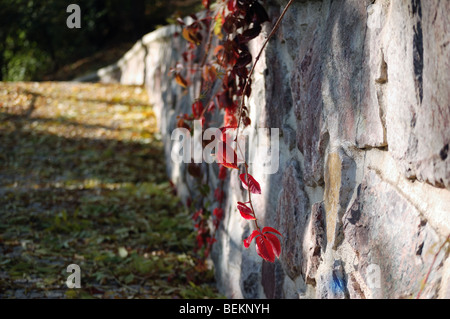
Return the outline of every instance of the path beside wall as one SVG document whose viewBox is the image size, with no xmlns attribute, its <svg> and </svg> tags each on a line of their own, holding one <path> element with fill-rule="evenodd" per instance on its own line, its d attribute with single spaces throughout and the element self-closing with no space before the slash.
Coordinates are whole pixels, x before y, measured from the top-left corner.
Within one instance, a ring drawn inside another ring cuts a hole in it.
<svg viewBox="0 0 450 319">
<path fill-rule="evenodd" d="M 250 169 L 260 183 L 264 194 L 254 197 L 254 205 L 263 224 L 275 227 L 283 234 L 281 257 L 274 264 L 263 262 L 252 245 L 247 251 L 241 243 L 252 230 L 236 211 L 235 203 L 245 195 L 235 171 L 227 182 L 228 190 L 224 221 L 218 233 L 212 256 L 220 289 L 226 296 L 238 298 L 407 298 L 416 295 L 439 247 L 450 233 L 450 33 L 450 1 L 429 0 L 424 4 L 419 0 L 390 1 L 349 0 L 296 1 L 289 10 L 279 30 L 270 42 L 256 69 L 249 104 L 252 127 L 249 131 L 250 144 L 269 139 L 269 133 L 256 128 L 279 128 L 279 169 L 273 174 L 264 174 L 262 169 Z M 195 78 L 189 79 L 195 84 L 186 91 L 177 85 L 168 72 L 180 59 L 185 45 L 181 37 L 174 37 L 177 27 L 169 26 L 147 35 L 116 65 L 99 71 L 101 81 L 119 81 L 126 84 L 145 84 L 158 116 L 160 130 L 165 144 L 169 175 L 184 199 L 194 192 L 192 177 L 187 173 L 186 165 L 171 162 L 171 132 L 176 126 L 176 116 L 189 111 L 198 90 Z M 450 260 L 444 250 L 437 257 L 422 296 L 450 298 Z M 278 0 L 265 5 L 274 23 L 287 1 Z M 217 165 L 203 164 L 202 169 L 210 171 L 212 190 L 217 186 Z M 255 56 L 270 28 L 266 24 L 263 34 L 250 44 Z M 259 150 L 250 149 L 249 161 L 264 157 Z"/>
</svg>

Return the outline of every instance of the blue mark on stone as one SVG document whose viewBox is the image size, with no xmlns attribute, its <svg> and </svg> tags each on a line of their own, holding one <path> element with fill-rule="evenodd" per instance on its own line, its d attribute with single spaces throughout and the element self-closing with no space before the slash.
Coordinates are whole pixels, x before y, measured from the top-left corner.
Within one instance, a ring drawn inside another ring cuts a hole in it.
<svg viewBox="0 0 450 319">
<path fill-rule="evenodd" d="M 345 281 L 337 275 L 335 271 L 333 271 L 332 276 L 331 291 L 332 289 L 333 294 L 336 294 L 334 295 L 345 293 Z"/>
</svg>

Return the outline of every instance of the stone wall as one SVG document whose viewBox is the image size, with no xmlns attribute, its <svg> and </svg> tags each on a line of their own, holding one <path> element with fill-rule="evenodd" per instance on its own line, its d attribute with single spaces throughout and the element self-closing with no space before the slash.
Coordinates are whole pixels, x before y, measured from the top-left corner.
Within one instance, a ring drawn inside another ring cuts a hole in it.
<svg viewBox="0 0 450 319">
<path fill-rule="evenodd" d="M 275 227 L 283 234 L 281 258 L 272 264 L 264 262 L 256 254 L 253 243 L 249 250 L 243 247 L 242 240 L 251 233 L 251 224 L 241 219 L 234 204 L 245 195 L 235 171 L 229 177 L 225 214 L 212 254 L 219 289 L 231 298 L 408 298 L 417 294 L 439 247 L 450 233 L 450 55 L 450 1 L 422 0 L 325 0 L 321 1 L 295 1 L 256 67 L 249 104 L 252 127 L 249 131 L 249 142 L 269 138 L 257 127 L 279 128 L 280 148 L 279 170 L 271 175 L 250 167 L 252 173 L 260 183 L 264 194 L 254 197 L 256 211 L 263 224 Z M 170 26 L 147 35 L 115 66 L 99 71 L 100 78 L 130 84 L 145 84 L 155 107 L 168 162 L 168 173 L 184 198 L 195 192 L 194 183 L 184 164 L 171 163 L 171 132 L 175 128 L 177 115 L 190 111 L 190 106 L 198 91 L 198 78 L 188 79 L 195 84 L 186 91 L 177 85 L 168 72 L 180 58 L 185 46 L 181 38 L 173 36 L 178 27 Z M 450 262 L 445 248 L 437 256 L 422 296 L 426 298 L 450 298 Z M 274 23 L 287 0 L 273 1 L 264 3 Z M 202 170 L 208 170 L 212 189 L 217 185 L 217 164 L 203 164 Z M 262 35 L 250 43 L 254 57 L 271 28 L 267 24 Z M 249 160 L 261 158 L 260 151 L 249 149 Z"/>
</svg>

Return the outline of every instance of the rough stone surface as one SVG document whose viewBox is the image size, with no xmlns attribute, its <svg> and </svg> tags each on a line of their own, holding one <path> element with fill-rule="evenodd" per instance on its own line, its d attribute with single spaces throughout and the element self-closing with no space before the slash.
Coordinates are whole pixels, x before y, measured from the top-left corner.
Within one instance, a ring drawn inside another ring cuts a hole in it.
<svg viewBox="0 0 450 319">
<path fill-rule="evenodd" d="M 343 214 L 353 192 L 355 185 L 356 164 L 352 158 L 346 155 L 344 151 L 340 148 L 339 152 L 328 153 L 327 164 L 325 170 L 325 184 L 324 203 L 326 214 L 326 227 L 327 241 L 335 247 L 341 239 L 341 234 L 340 234 L 342 225 L 341 220 Z"/>
<path fill-rule="evenodd" d="M 285 274 L 280 263 L 280 262 L 271 263 L 265 262 L 262 265 L 261 281 L 264 291 L 265 296 L 270 299 L 278 299 L 283 297 L 283 283 L 285 276 Z"/>
<path fill-rule="evenodd" d="M 273 264 L 263 262 L 257 254 L 253 242 L 249 249 L 243 248 L 242 241 L 254 228 L 236 212 L 236 202 L 246 198 L 237 174 L 234 170 L 226 182 L 225 216 L 212 252 L 218 286 L 222 293 L 232 298 L 408 298 L 417 294 L 424 276 L 429 270 L 436 252 L 450 233 L 450 31 L 450 1 L 428 0 L 391 1 L 387 0 L 303 0 L 294 1 L 255 69 L 251 96 L 248 103 L 252 125 L 249 131 L 249 158 L 256 163 L 250 167 L 252 174 L 260 181 L 263 193 L 255 197 L 255 208 L 262 225 L 278 228 L 283 235 L 281 257 Z M 170 158 L 173 142 L 170 137 L 178 115 L 190 112 L 191 104 L 199 92 L 198 77 L 188 76 L 192 85 L 183 90 L 168 72 L 180 59 L 185 46 L 182 37 L 173 37 L 177 27 L 169 26 L 147 35 L 117 64 L 101 70 L 96 74 L 104 81 L 115 81 L 128 84 L 145 84 L 156 113 L 167 160 L 167 172 L 183 199 L 197 194 L 186 164 L 173 163 Z M 438 256 L 422 293 L 423 298 L 449 298 L 450 271 L 448 255 L 441 252 Z M 259 165 L 265 155 L 256 146 L 270 135 L 257 129 L 262 127 L 279 128 L 279 167 L 268 175 Z M 288 0 L 265 1 L 272 25 Z M 254 57 L 271 28 L 270 23 L 264 25 L 262 34 L 250 42 L 250 50 Z M 208 171 L 211 190 L 218 185 L 216 165 L 202 164 L 202 170 Z"/>
<path fill-rule="evenodd" d="M 292 107 L 292 102 L 291 93 L 289 85 L 289 79 L 284 75 L 288 73 L 287 67 L 276 53 L 276 48 L 271 48 L 266 57 L 266 63 L 272 66 L 271 68 L 267 68 L 266 81 L 265 85 L 266 91 L 266 97 L 265 99 L 267 104 L 265 110 L 266 123 L 265 127 L 281 128 L 284 124 L 285 114 L 289 114 Z"/>
<path fill-rule="evenodd" d="M 281 240 L 282 246 L 282 253 L 280 258 L 286 274 L 292 279 L 294 279 L 301 274 L 303 260 L 304 258 L 302 251 L 303 247 L 303 239 L 310 213 L 310 209 L 307 196 L 304 190 L 304 185 L 301 178 L 297 163 L 292 161 L 285 169 L 282 184 L 282 190 L 278 201 L 276 227 L 283 235 Z"/>
<path fill-rule="evenodd" d="M 367 7 L 367 25 L 363 50 L 361 89 L 360 113 L 357 124 L 356 141 L 356 145 L 361 148 L 372 147 L 382 147 L 387 145 L 385 123 L 386 104 L 385 97 L 385 88 L 388 81 L 387 72 L 387 65 L 384 58 L 384 54 L 381 46 L 382 32 L 382 27 L 386 18 L 386 13 L 388 6 L 386 1 L 378 1 Z"/>
<path fill-rule="evenodd" d="M 328 272 L 322 273 L 318 279 L 318 283 L 316 293 L 316 298 L 325 299 L 348 299 L 347 281 L 343 266 L 341 260 L 335 260 L 331 268 Z"/>
<path fill-rule="evenodd" d="M 305 157 L 305 166 L 304 177 L 305 183 L 309 186 L 314 186 L 323 184 L 323 159 L 327 140 L 321 130 L 323 126 L 323 103 L 321 95 L 322 74 L 320 60 L 320 49 L 317 44 L 318 40 L 315 36 L 313 41 L 304 55 L 295 60 L 291 79 L 292 95 L 295 105 L 295 112 L 297 119 L 297 141 L 299 149 Z"/>
<path fill-rule="evenodd" d="M 358 271 L 373 298 L 394 298 L 409 297 L 413 293 L 417 293 L 420 287 L 420 281 L 416 278 L 425 278 L 429 266 L 432 261 L 433 243 L 439 242 L 437 235 L 420 216 L 419 212 L 393 187 L 379 178 L 374 171 L 369 170 L 358 188 L 358 194 L 349 210 L 345 214 L 343 219 L 345 238 L 356 252 Z M 429 279 L 429 287 L 438 286 L 438 280 L 433 273 Z M 439 254 L 436 265 L 442 263 L 444 254 Z"/>
<path fill-rule="evenodd" d="M 426 4 L 418 1 L 393 2 L 387 21 L 384 27 L 383 45 L 388 69 L 388 82 L 386 90 L 388 104 L 386 116 L 387 138 L 390 150 L 395 158 L 398 159 L 408 177 L 426 181 L 434 185 L 449 189 L 450 183 L 450 160 L 447 154 L 450 141 L 450 91 L 449 84 L 450 48 L 447 44 L 450 40 L 449 30 L 450 24 L 449 15 L 450 5 L 449 1 L 427 1 Z"/>
<path fill-rule="evenodd" d="M 320 53 L 323 57 L 322 78 L 322 97 L 324 101 L 324 115 L 327 119 L 332 142 L 338 139 L 354 143 L 356 136 L 356 132 L 358 109 L 362 108 L 361 97 L 362 82 L 367 75 L 362 70 L 366 27 L 367 7 L 371 1 L 333 1 L 329 4 L 329 11 L 325 23 L 323 31 L 320 35 L 321 43 Z"/>
<path fill-rule="evenodd" d="M 311 215 L 303 241 L 303 254 L 305 258 L 302 271 L 305 282 L 309 284 L 316 284 L 316 274 L 322 260 L 321 256 L 326 247 L 325 211 L 323 202 L 313 204 L 311 208 Z"/>
</svg>

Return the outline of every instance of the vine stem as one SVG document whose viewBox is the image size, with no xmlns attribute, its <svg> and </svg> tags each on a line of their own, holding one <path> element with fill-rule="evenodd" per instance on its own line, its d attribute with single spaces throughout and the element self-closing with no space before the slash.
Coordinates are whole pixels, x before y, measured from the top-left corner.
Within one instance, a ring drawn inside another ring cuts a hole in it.
<svg viewBox="0 0 450 319">
<path fill-rule="evenodd" d="M 237 124 L 236 141 L 239 134 L 239 131 L 240 123 L 242 119 L 242 110 L 244 105 L 245 95 L 249 82 L 254 71 L 256 65 L 259 60 L 261 55 L 265 48 L 269 40 L 270 40 L 277 30 L 285 14 L 290 6 L 294 1 L 295 0 L 289 0 L 289 1 L 279 17 L 276 22 L 275 25 L 266 39 L 263 44 L 259 52 L 256 57 L 245 83 L 242 93 L 242 95 L 239 110 L 239 116 Z"/>
<path fill-rule="evenodd" d="M 200 65 L 201 68 L 205 65 L 211 46 L 214 28 L 213 21 L 212 23 L 211 11 L 212 10 L 208 9 L 206 14 L 206 18 L 208 19 L 210 24 L 209 26 L 209 30 L 207 43 L 205 48 L 203 57 L 201 62 Z"/>
<path fill-rule="evenodd" d="M 252 211 L 255 218 L 254 222 L 255 226 L 259 231 L 260 229 L 260 228 L 257 222 L 256 215 L 256 214 L 253 207 L 252 203 L 251 194 L 250 190 L 248 190 L 248 196 L 250 207 Z M 245 168 L 245 172 L 247 180 L 248 183 L 248 165 L 246 162 L 244 166 Z"/>
<path fill-rule="evenodd" d="M 244 87 L 242 93 L 239 109 L 239 117 L 237 123 L 237 129 L 235 139 L 236 144 L 235 147 L 235 152 L 237 147 L 239 147 L 238 139 L 241 120 L 242 120 L 242 110 L 244 105 L 245 99 L 245 93 L 249 84 L 249 80 L 254 72 L 256 65 L 260 58 L 262 53 L 264 50 L 268 42 L 276 32 L 285 14 L 290 6 L 294 0 L 289 0 L 289 1 L 279 17 L 276 22 L 270 33 L 264 42 L 256 57 L 251 69 L 246 79 Z M 249 181 L 248 174 L 248 165 L 245 159 L 245 155 L 242 154 L 242 150 L 239 149 L 244 158 L 244 164 L 246 180 Z M 252 211 L 255 218 L 256 218 L 256 214 L 253 207 L 252 203 L 251 194 L 250 190 L 248 190 L 248 196 L 250 207 Z M 254 222 L 256 229 L 261 230 L 257 222 L 257 219 L 255 219 Z"/>
<path fill-rule="evenodd" d="M 254 222 L 255 226 L 259 231 L 260 229 L 260 228 L 257 222 L 256 214 L 253 207 L 252 201 L 251 194 L 250 190 L 248 190 L 248 202 L 250 205 L 251 210 L 255 218 Z M 237 148 L 238 148 L 242 157 L 244 161 L 245 177 L 246 175 L 247 184 L 249 180 L 248 175 L 248 165 L 246 161 L 245 160 L 245 156 L 242 151 L 239 145 L 239 141 L 236 141 Z"/>
<path fill-rule="evenodd" d="M 450 242 L 450 235 L 448 235 L 447 238 L 440 247 L 437 252 L 434 256 L 433 260 L 428 271 L 426 275 L 419 291 L 416 297 L 416 299 L 420 299 L 421 294 L 423 291 L 428 280 L 430 274 L 432 270 L 434 264 L 439 254 L 445 245 L 449 242 Z"/>
</svg>

